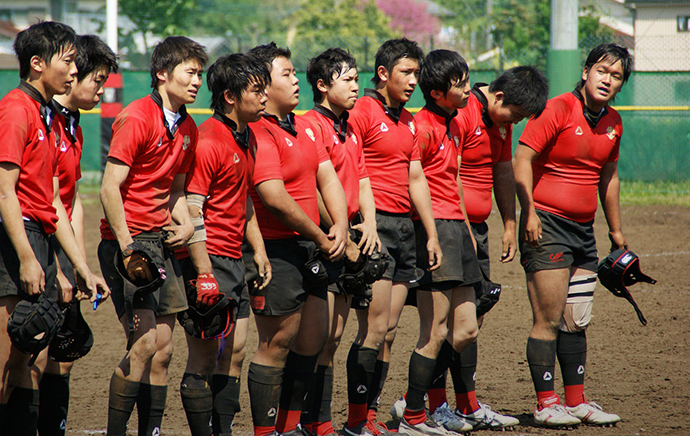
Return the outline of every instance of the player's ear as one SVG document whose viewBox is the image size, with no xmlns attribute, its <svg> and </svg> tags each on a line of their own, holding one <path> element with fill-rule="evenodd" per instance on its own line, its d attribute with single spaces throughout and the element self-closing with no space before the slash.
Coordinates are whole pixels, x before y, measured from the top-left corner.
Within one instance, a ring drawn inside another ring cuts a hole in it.
<svg viewBox="0 0 690 436">
<path fill-rule="evenodd" d="M 30 65 L 31 69 L 37 72 L 43 72 L 44 67 L 46 62 L 43 59 L 36 55 L 34 55 L 30 60 Z"/>
<path fill-rule="evenodd" d="M 379 66 L 376 71 L 376 73 L 382 82 L 386 82 L 388 79 L 389 74 L 387 70 L 384 66 Z"/>
<path fill-rule="evenodd" d="M 236 102 L 236 101 L 235 97 L 231 94 L 229 90 L 226 90 L 224 93 L 224 97 L 225 103 L 231 106 L 234 106 Z"/>
<path fill-rule="evenodd" d="M 168 74 L 167 70 L 164 69 L 157 72 L 156 75 L 157 80 L 161 82 L 166 82 L 168 79 Z"/>
<path fill-rule="evenodd" d="M 582 81 L 585 82 L 586 82 L 588 76 L 589 70 L 590 69 L 586 66 L 585 66 L 582 73 Z"/>
<path fill-rule="evenodd" d="M 444 95 L 444 94 L 437 90 L 433 90 L 430 92 L 430 96 L 435 100 L 438 100 L 445 96 Z"/>
<path fill-rule="evenodd" d="M 319 91 L 323 93 L 327 93 L 328 92 L 328 88 L 325 83 L 322 79 L 318 79 L 316 84 Z"/>
<path fill-rule="evenodd" d="M 503 91 L 498 90 L 493 93 L 494 98 L 494 102 L 503 104 L 504 96 L 504 95 Z"/>
</svg>

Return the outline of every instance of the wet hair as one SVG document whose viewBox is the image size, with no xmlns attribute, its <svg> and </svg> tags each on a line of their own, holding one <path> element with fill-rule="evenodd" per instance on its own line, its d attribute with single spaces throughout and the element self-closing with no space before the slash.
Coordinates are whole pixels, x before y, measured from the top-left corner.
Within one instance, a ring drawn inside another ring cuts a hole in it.
<svg viewBox="0 0 690 436">
<path fill-rule="evenodd" d="M 385 42 L 381 46 L 377 51 L 375 58 L 374 76 L 372 78 L 372 82 L 377 86 L 381 79 L 378 75 L 378 69 L 381 65 L 390 73 L 401 58 L 405 58 L 417 61 L 421 66 L 423 61 L 424 55 L 422 50 L 416 42 L 405 38 L 399 39 L 392 39 Z"/>
<path fill-rule="evenodd" d="M 44 21 L 33 25 L 18 33 L 15 39 L 13 48 L 18 58 L 20 70 L 19 71 L 20 78 L 27 79 L 31 69 L 31 59 L 35 56 L 37 56 L 48 64 L 54 56 L 70 50 L 77 46 L 77 36 L 71 27 L 62 23 L 50 21 Z"/>
<path fill-rule="evenodd" d="M 632 70 L 632 58 L 628 50 L 624 47 L 611 43 L 603 43 L 591 50 L 585 62 L 584 68 L 591 69 L 592 66 L 601 61 L 609 61 L 613 64 L 620 60 L 623 70 L 623 84 L 627 82 Z M 576 86 L 578 90 L 584 86 L 585 81 L 580 79 Z"/>
<path fill-rule="evenodd" d="M 150 63 L 151 87 L 155 88 L 158 83 L 157 72 L 166 71 L 170 74 L 176 66 L 186 61 L 193 60 L 197 61 L 203 68 L 208 61 L 208 56 L 203 46 L 188 38 L 183 36 L 170 36 L 157 44 L 152 54 Z"/>
<path fill-rule="evenodd" d="M 504 95 L 502 105 L 515 105 L 535 118 L 539 116 L 545 108 L 548 97 L 548 81 L 542 72 L 535 67 L 531 66 L 520 66 L 509 69 L 503 73 L 489 85 L 489 92 L 501 91 Z"/>
<path fill-rule="evenodd" d="M 117 57 L 110 47 L 98 37 L 94 35 L 79 35 L 77 43 L 77 55 L 75 61 L 78 70 L 77 79 L 80 81 L 90 74 L 99 69 L 103 68 L 107 69 L 108 74 L 117 72 L 118 68 L 118 64 Z"/>
<path fill-rule="evenodd" d="M 323 96 L 317 85 L 319 79 L 323 81 L 326 86 L 331 86 L 335 78 L 340 77 L 344 70 L 347 71 L 357 68 L 356 60 L 351 54 L 340 48 L 330 48 L 310 60 L 307 68 L 306 77 L 312 88 L 315 103 L 323 101 Z"/>
<path fill-rule="evenodd" d="M 257 46 L 251 49 L 248 53 L 267 63 L 270 72 L 272 69 L 272 64 L 273 60 L 279 57 L 282 57 L 287 59 L 291 59 L 291 52 L 289 48 L 281 48 L 277 46 L 275 42 L 270 42 L 272 43 Z"/>
<path fill-rule="evenodd" d="M 436 100 L 431 96 L 431 92 L 435 90 L 440 92 L 445 95 L 456 82 L 462 81 L 468 77 L 469 68 L 466 62 L 457 52 L 453 51 L 440 49 L 429 52 L 425 58 L 420 71 L 419 84 L 421 90 L 427 103 L 432 103 Z"/>
<path fill-rule="evenodd" d="M 270 82 L 270 74 L 267 66 L 265 62 L 252 55 L 238 53 L 223 56 L 217 59 L 209 68 L 207 74 L 207 85 L 212 94 L 211 103 L 211 107 L 214 111 L 223 112 L 225 108 L 225 93 L 227 92 L 234 97 L 237 101 L 241 101 L 243 92 L 250 87 L 256 85 L 264 89 Z"/>
</svg>

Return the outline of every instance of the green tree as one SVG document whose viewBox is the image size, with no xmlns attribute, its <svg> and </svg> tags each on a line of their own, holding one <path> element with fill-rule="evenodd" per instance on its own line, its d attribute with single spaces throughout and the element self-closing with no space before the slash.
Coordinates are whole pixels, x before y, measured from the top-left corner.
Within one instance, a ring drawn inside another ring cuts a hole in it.
<svg viewBox="0 0 690 436">
<path fill-rule="evenodd" d="M 146 52 L 148 53 L 149 46 L 147 39 L 149 33 L 161 36 L 167 36 L 181 33 L 186 28 L 186 24 L 191 12 L 196 6 L 195 0 L 119 0 L 119 5 L 120 13 L 128 18 L 134 24 L 135 28 L 130 33 L 137 32 L 142 35 Z"/>
</svg>

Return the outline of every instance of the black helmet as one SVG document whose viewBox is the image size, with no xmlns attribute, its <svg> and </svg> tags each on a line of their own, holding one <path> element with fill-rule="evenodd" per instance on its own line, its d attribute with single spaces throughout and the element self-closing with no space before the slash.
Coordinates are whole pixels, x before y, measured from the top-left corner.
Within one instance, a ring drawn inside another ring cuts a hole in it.
<svg viewBox="0 0 690 436">
<path fill-rule="evenodd" d="M 65 316 L 58 306 L 57 302 L 48 297 L 45 293 L 41 293 L 37 298 L 25 299 L 18 302 L 8 321 L 7 332 L 14 346 L 23 353 L 32 355 L 28 365 L 32 366 L 41 351 L 49 345 L 60 329 Z"/>
<path fill-rule="evenodd" d="M 64 311 L 65 319 L 62 326 L 55 337 L 50 344 L 48 354 L 51 359 L 58 362 L 71 362 L 85 356 L 93 346 L 94 340 L 92 332 L 88 324 L 81 313 L 79 302 L 75 302 L 69 308 Z"/>
</svg>

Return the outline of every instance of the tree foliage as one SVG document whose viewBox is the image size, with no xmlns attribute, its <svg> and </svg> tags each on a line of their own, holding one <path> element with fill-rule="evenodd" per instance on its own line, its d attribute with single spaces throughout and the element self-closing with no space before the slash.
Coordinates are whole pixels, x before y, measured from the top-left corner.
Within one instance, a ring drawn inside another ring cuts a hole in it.
<svg viewBox="0 0 690 436">
<path fill-rule="evenodd" d="M 164 36 L 179 34 L 187 28 L 187 24 L 191 11 L 196 7 L 195 0 L 119 0 L 119 5 L 120 13 L 125 16 L 134 24 L 135 28 L 132 32 L 139 32 L 143 37 L 148 52 L 148 46 L 146 43 L 148 33 L 155 35 Z"/>
<path fill-rule="evenodd" d="M 428 4 L 412 0 L 378 0 L 377 5 L 391 20 L 390 26 L 408 38 L 413 39 L 427 48 L 432 47 L 431 40 L 440 32 L 440 23 L 438 18 L 428 13 Z"/>
</svg>

